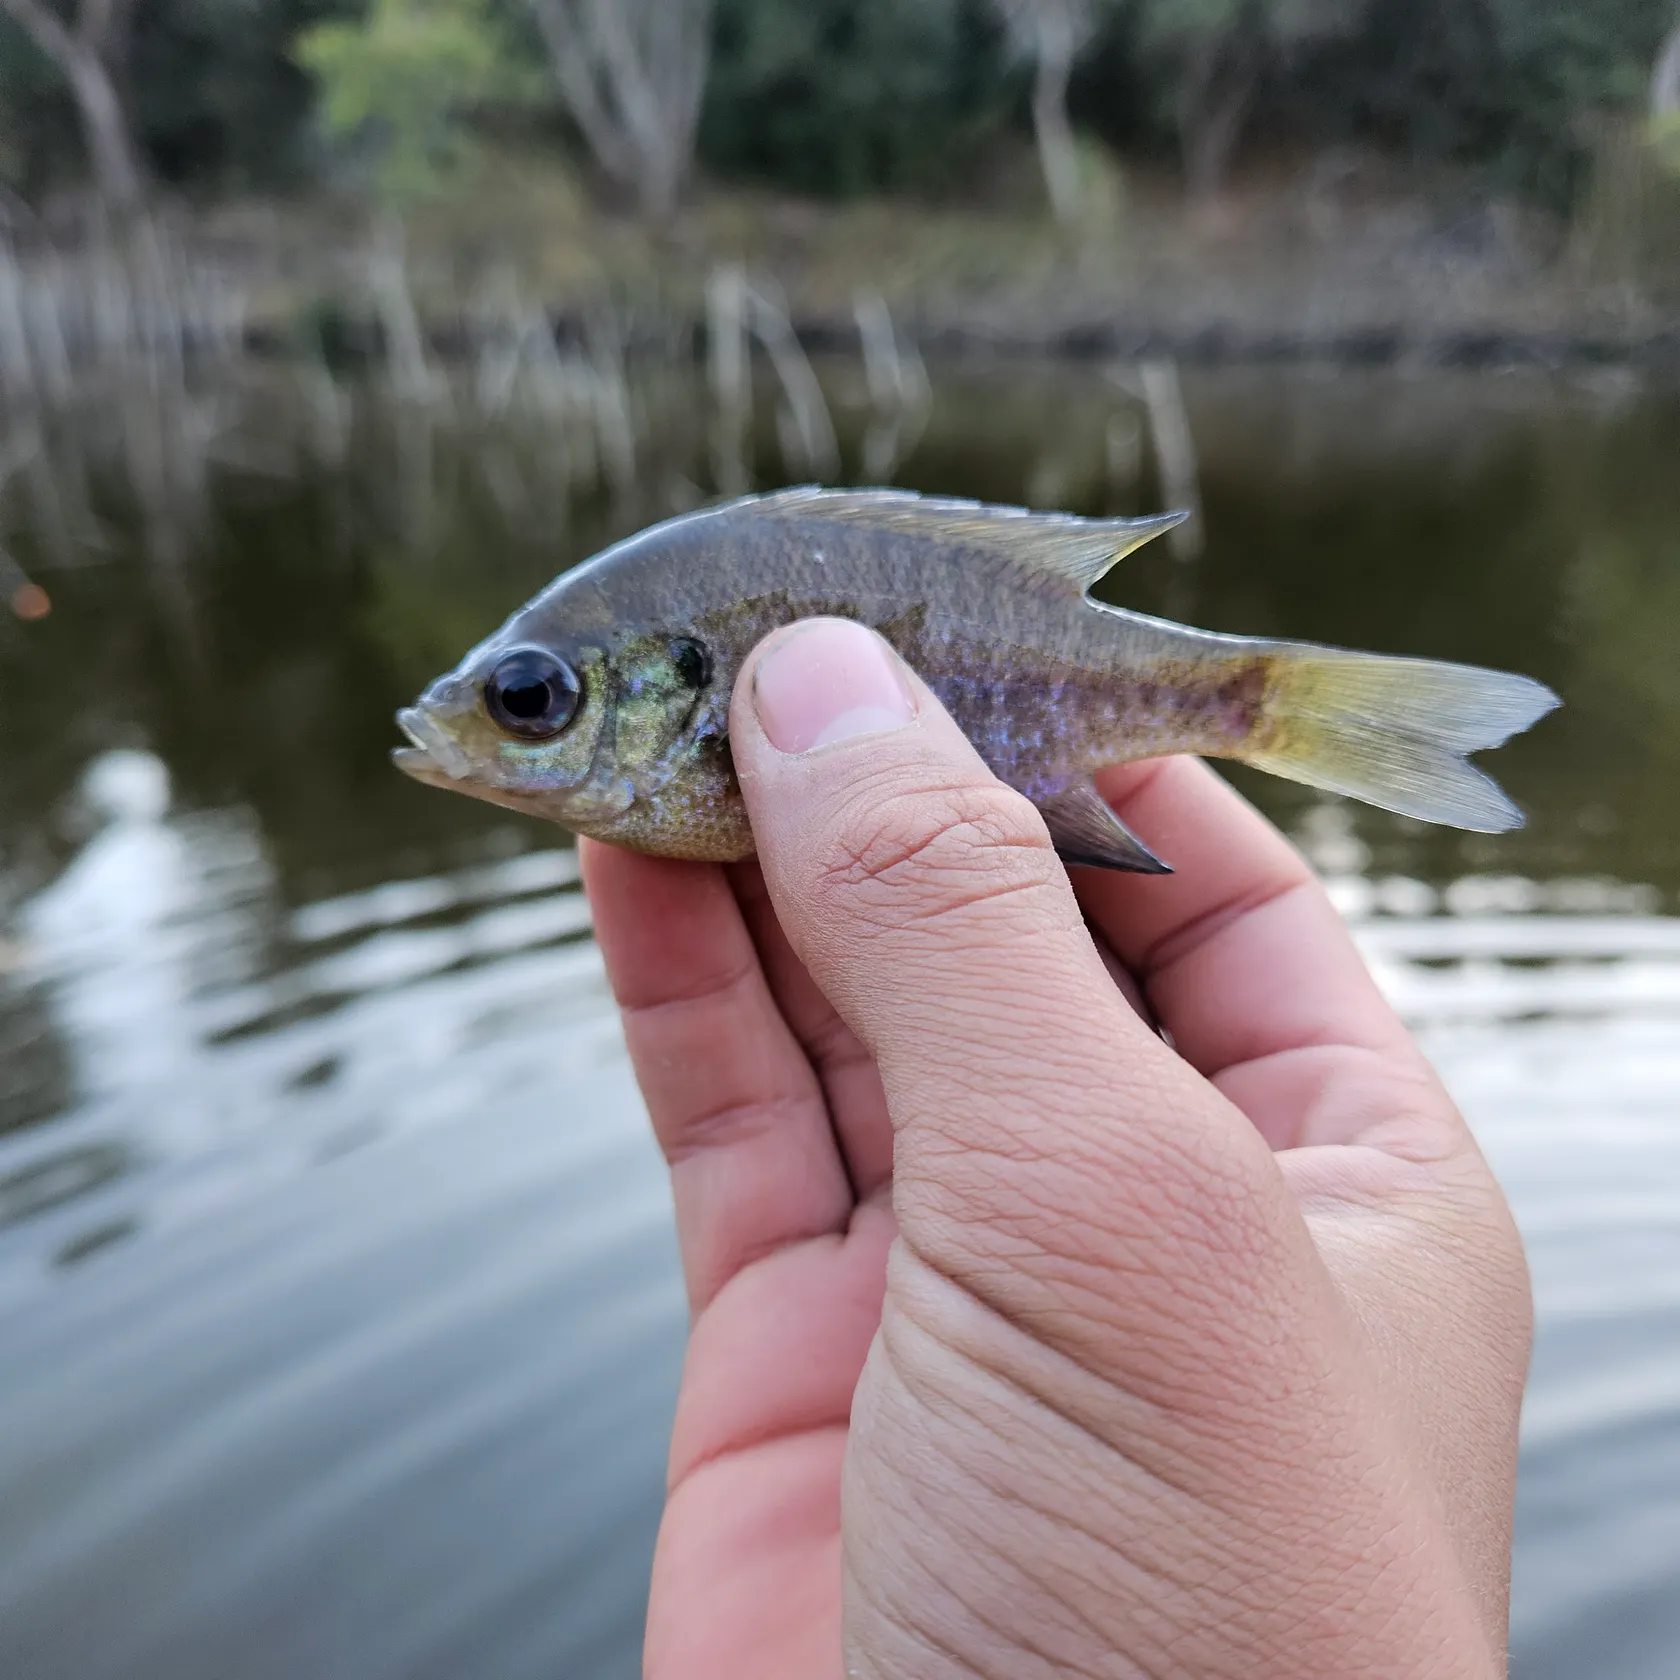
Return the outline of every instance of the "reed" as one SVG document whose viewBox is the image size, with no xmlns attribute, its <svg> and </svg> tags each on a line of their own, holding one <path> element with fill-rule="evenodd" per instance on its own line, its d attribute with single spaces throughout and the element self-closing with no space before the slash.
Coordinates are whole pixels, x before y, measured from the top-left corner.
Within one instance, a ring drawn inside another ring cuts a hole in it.
<svg viewBox="0 0 1680 1680">
<path fill-rule="evenodd" d="M 870 420 L 863 440 L 861 460 L 862 476 L 871 483 L 890 483 L 900 465 L 913 452 L 925 430 L 932 411 L 932 393 L 926 370 L 914 341 L 900 338 L 884 298 L 877 292 L 865 292 L 854 298 L 854 310 L 871 407 Z"/>
<path fill-rule="evenodd" d="M 556 323 L 507 264 L 491 266 L 460 294 L 449 276 L 417 272 L 401 223 L 388 218 L 338 264 L 340 298 L 366 352 L 353 373 L 334 367 L 326 340 L 313 334 L 278 365 L 247 354 L 252 285 L 189 249 L 161 217 L 58 247 L 41 236 L 0 236 L 0 600 L 37 587 L 23 567 L 97 564 L 130 540 L 140 548 L 184 642 L 197 645 L 194 565 L 214 547 L 216 483 L 226 471 L 282 476 L 309 469 L 340 485 L 332 542 L 349 554 L 355 521 L 377 520 L 380 549 L 422 560 L 459 539 L 486 500 L 510 531 L 564 533 L 584 504 L 598 498 L 607 529 L 751 489 L 755 404 L 765 404 L 786 476 L 834 481 L 843 465 L 831 403 L 774 281 L 736 266 L 718 266 L 705 282 L 705 357 L 695 358 L 695 327 L 677 298 L 601 299 L 567 324 Z M 865 401 L 858 465 L 866 481 L 890 482 L 924 434 L 933 401 L 925 366 L 877 292 L 853 304 Z M 28 530 L 26 555 L 7 536 Z"/>
<path fill-rule="evenodd" d="M 1189 516 L 1165 538 L 1175 559 L 1185 563 L 1199 558 L 1205 544 L 1198 454 L 1176 362 L 1168 357 L 1154 357 L 1105 369 L 1107 380 L 1135 405 L 1132 415 L 1118 414 L 1110 422 L 1106 443 L 1111 480 L 1136 473 L 1140 464 L 1143 436 L 1147 433 L 1154 457 L 1164 506 L 1186 510 Z"/>
</svg>

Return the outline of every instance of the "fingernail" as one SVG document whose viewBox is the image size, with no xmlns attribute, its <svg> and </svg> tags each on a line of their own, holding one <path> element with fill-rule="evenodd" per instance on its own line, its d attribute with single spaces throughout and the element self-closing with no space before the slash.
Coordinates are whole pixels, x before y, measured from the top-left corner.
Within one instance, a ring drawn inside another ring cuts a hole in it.
<svg viewBox="0 0 1680 1680">
<path fill-rule="evenodd" d="M 844 739 L 896 729 L 913 720 L 915 702 L 894 653 L 873 632 L 849 620 L 821 619 L 795 626 L 775 639 L 757 664 L 754 679 L 754 706 L 770 743 L 783 753 L 800 753 Z"/>
</svg>

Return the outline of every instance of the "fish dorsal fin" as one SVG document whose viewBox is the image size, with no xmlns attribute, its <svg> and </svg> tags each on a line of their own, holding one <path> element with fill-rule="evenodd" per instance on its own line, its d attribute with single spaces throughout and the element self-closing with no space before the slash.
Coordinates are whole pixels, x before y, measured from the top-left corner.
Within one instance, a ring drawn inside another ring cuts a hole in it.
<svg viewBox="0 0 1680 1680">
<path fill-rule="evenodd" d="M 1088 777 L 1038 805 L 1058 854 L 1065 863 L 1151 874 L 1172 874 L 1171 867 L 1150 851 L 1121 821 Z"/>
<path fill-rule="evenodd" d="M 1180 523 L 1187 515 L 1182 511 L 1136 519 L 1094 519 L 894 490 L 834 490 L 805 486 L 739 501 L 733 507 L 765 516 L 831 520 L 910 534 L 1007 557 L 1030 572 L 1083 594 L 1124 555 Z"/>
</svg>

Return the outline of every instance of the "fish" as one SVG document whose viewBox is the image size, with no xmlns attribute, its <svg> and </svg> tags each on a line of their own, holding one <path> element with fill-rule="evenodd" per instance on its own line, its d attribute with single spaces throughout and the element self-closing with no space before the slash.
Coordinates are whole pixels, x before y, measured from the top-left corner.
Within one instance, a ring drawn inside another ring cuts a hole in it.
<svg viewBox="0 0 1680 1680">
<path fill-rule="evenodd" d="M 407 743 L 392 754 L 398 768 L 422 782 L 554 821 L 580 834 L 651 855 L 725 863 L 753 856 L 753 837 L 729 750 L 728 714 L 733 683 L 751 649 L 773 629 L 810 616 L 840 616 L 873 627 L 933 690 L 995 775 L 1035 804 L 1066 863 L 1146 873 L 1171 872 L 1101 797 L 1092 775 L 1105 766 L 1178 753 L 1220 757 L 1425 821 L 1494 833 L 1521 826 L 1524 815 L 1468 755 L 1503 743 L 1560 703 L 1549 688 L 1526 676 L 1465 665 L 1200 630 L 1093 600 L 1090 588 L 1126 555 L 1180 522 L 1183 514 L 1095 519 L 882 489 L 835 490 L 809 486 L 733 500 L 652 525 L 560 575 L 396 716 Z"/>
</svg>

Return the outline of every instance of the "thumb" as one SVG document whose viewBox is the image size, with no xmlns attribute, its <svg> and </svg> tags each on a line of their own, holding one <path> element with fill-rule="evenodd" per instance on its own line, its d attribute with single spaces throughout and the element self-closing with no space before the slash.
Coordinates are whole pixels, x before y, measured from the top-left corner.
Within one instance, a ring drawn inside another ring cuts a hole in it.
<svg viewBox="0 0 1680 1680">
<path fill-rule="evenodd" d="M 791 626 L 763 643 L 737 682 L 730 741 L 768 883 L 790 937 L 829 995 L 878 1055 L 892 1056 L 898 1047 L 965 1052 L 951 1068 L 960 1077 L 969 1055 L 983 1052 L 1006 1023 L 1012 1040 L 1023 1016 L 1083 1010 L 1111 991 L 1043 822 L 1030 802 L 995 778 L 936 698 L 876 634 L 850 621 L 820 618 Z"/>
<path fill-rule="evenodd" d="M 1244 1118 L 1139 1022 L 1109 979 L 1036 808 L 994 777 L 931 692 L 874 633 L 848 621 L 817 619 L 776 632 L 750 656 L 734 693 L 730 740 L 767 884 L 786 934 L 811 974 L 878 1062 L 895 1131 L 895 1205 L 907 1246 L 1014 1316 L 1043 1314 L 1062 1328 L 1055 1339 L 1086 1337 L 1068 1312 L 1069 1266 L 1128 1275 L 1103 1312 L 1127 1314 L 1132 1332 L 1213 1304 L 1295 1269 L 1307 1240 L 1267 1149 Z"/>
</svg>

